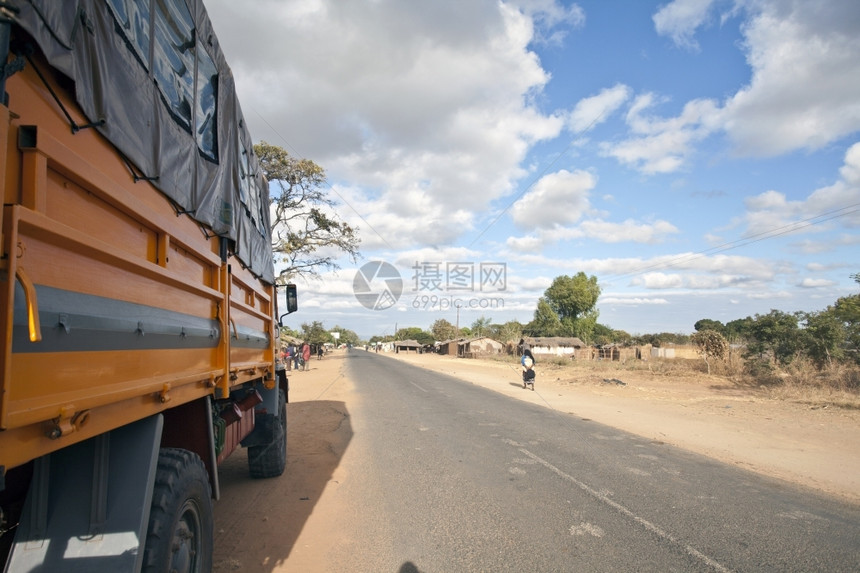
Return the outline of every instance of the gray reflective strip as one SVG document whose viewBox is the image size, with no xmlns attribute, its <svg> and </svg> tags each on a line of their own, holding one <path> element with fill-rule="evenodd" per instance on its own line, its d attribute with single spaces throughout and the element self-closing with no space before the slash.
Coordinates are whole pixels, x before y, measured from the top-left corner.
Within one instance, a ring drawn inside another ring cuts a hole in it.
<svg viewBox="0 0 860 573">
<path fill-rule="evenodd" d="M 235 347 L 248 348 L 266 348 L 269 344 L 269 337 L 263 332 L 242 326 L 237 326 L 237 331 L 230 344 Z"/>
<path fill-rule="evenodd" d="M 164 309 L 43 286 L 36 286 L 42 341 L 35 343 L 29 340 L 23 289 L 15 283 L 12 353 L 171 349 L 217 347 L 221 335 L 220 326 L 216 320 L 169 311 Z"/>
</svg>

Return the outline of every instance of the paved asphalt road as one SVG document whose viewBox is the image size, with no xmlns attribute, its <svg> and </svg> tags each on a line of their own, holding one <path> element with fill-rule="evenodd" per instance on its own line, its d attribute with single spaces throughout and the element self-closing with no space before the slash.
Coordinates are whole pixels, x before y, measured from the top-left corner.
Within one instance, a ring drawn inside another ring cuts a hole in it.
<svg viewBox="0 0 860 573">
<path fill-rule="evenodd" d="M 855 506 L 580 418 L 574 413 L 560 412 L 509 398 L 477 386 L 370 352 L 352 349 L 347 358 L 347 373 L 355 383 L 361 406 L 353 412 L 369 450 L 368 475 L 379 482 L 373 487 L 383 492 L 374 520 L 385 519 L 392 536 L 386 543 L 404 573 L 476 571 L 548 572 L 553 571 L 724 571 L 835 572 L 860 571 L 860 507 Z M 366 551 L 374 551 L 373 540 L 367 539 Z"/>
</svg>

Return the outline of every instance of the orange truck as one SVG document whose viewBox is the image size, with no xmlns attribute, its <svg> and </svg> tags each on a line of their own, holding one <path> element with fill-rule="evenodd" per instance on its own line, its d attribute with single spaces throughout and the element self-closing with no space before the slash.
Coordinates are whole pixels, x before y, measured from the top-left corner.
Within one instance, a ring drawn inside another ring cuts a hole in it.
<svg viewBox="0 0 860 573">
<path fill-rule="evenodd" d="M 279 324 L 270 228 L 268 188 L 236 97 L 234 81 L 201 0 L 0 0 L 0 178 L 3 200 L 0 240 L 0 560 L 5 572 L 85 571 L 208 572 L 212 567 L 213 501 L 219 498 L 218 464 L 240 447 L 246 447 L 251 477 L 279 477 L 285 470 L 288 381 L 276 358 Z M 284 314 L 296 309 L 295 287 L 287 286 Z"/>
</svg>

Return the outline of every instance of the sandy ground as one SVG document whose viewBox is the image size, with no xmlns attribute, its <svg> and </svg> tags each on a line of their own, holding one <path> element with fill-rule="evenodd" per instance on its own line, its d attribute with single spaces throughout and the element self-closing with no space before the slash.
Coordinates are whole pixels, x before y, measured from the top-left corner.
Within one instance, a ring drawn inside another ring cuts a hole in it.
<svg viewBox="0 0 860 573">
<path fill-rule="evenodd" d="M 607 375 L 584 371 L 574 377 L 539 364 L 535 392 L 522 389 L 519 367 L 513 359 L 510 363 L 402 353 L 388 356 L 440 372 L 554 410 L 607 425 L 833 495 L 850 503 L 860 503 L 860 410 L 774 399 L 754 389 L 738 388 L 717 377 L 682 378 L 639 371 Z M 337 351 L 320 360 L 312 359 L 310 370 L 290 373 L 290 391 L 287 470 L 283 476 L 269 480 L 249 479 L 245 450 L 234 453 L 220 468 L 221 498 L 215 505 L 215 547 L 213 571 L 274 572 L 290 571 L 379 570 L 371 564 L 355 562 L 356 555 L 384 553 L 381 541 L 388 537 L 385 520 L 374 512 L 383 493 L 373 489 L 372 480 L 350 478 L 373 471 L 362 443 L 360 417 L 352 419 L 362 400 L 344 371 L 346 351 Z M 367 539 L 380 541 L 375 551 L 367 552 Z"/>
</svg>

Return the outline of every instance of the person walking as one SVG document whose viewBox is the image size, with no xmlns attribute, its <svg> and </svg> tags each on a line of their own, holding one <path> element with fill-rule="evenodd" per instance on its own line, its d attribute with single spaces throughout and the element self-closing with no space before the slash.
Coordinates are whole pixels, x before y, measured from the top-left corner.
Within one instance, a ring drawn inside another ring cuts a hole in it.
<svg viewBox="0 0 860 573">
<path fill-rule="evenodd" d="M 284 360 L 287 372 L 292 370 L 295 351 L 294 346 L 291 344 L 285 348 L 284 353 Z"/>
<path fill-rule="evenodd" d="M 533 392 L 534 390 L 534 385 L 535 375 L 534 366 L 536 362 L 530 349 L 525 349 L 522 357 L 521 358 L 521 363 L 523 370 L 523 388 L 525 389 L 530 385 Z"/>
<path fill-rule="evenodd" d="M 309 363 L 311 355 L 311 350 L 310 345 L 306 342 L 304 342 L 302 348 L 302 353 L 303 369 L 306 370 L 309 368 Z"/>
</svg>

